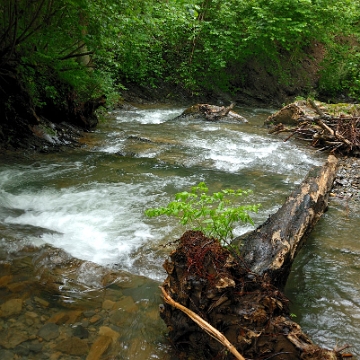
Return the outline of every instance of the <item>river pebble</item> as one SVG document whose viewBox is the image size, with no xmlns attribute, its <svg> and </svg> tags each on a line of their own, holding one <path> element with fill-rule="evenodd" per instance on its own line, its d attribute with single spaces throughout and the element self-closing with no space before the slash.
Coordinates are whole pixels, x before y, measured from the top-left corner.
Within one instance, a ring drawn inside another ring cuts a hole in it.
<svg viewBox="0 0 360 360">
<path fill-rule="evenodd" d="M 343 158 L 339 159 L 339 166 L 332 191 L 331 196 L 341 200 L 342 199 L 348 201 L 360 201 L 360 159 L 351 157 L 352 158 Z"/>
<path fill-rule="evenodd" d="M 51 282 L 66 279 L 69 270 L 74 283 L 76 268 L 63 267 L 60 259 L 62 251 L 57 251 L 56 272 L 54 271 L 54 264 L 47 270 L 42 266 L 32 268 L 39 256 L 36 252 L 26 252 L 23 263 L 19 258 L 12 263 L 0 261 L 0 360 L 90 360 L 113 359 L 118 358 L 118 354 L 128 354 L 123 358 L 136 358 L 129 353 L 131 346 L 126 337 L 131 326 L 138 321 L 144 323 L 148 317 L 146 312 L 151 312 L 151 319 L 156 322 L 159 318 L 156 304 L 148 309 L 138 303 L 132 296 L 123 294 L 123 290 L 129 291 L 130 278 L 123 274 L 118 275 L 125 280 L 124 287 L 117 285 L 108 290 L 102 285 L 108 283 L 108 279 L 113 279 L 117 276 L 113 271 L 109 277 L 103 268 L 96 277 L 96 283 L 101 285 L 100 290 L 92 291 L 86 296 L 79 296 L 74 286 L 70 286 L 73 297 L 56 289 L 54 285 L 46 286 Z M 73 261 L 80 269 L 83 277 L 84 271 L 81 261 Z M 135 280 L 135 285 L 145 283 L 141 278 Z M 91 267 L 87 262 L 86 269 L 97 269 L 98 265 Z M 40 254 L 44 258 L 49 258 L 42 249 Z M 81 284 L 77 287 L 81 290 L 85 287 Z M 69 262 L 68 256 L 64 256 L 65 261 Z M 36 271 L 40 271 L 42 275 L 38 276 Z M 48 253 L 52 254 L 54 250 L 50 249 Z M 30 260 L 35 254 L 35 261 Z M 20 273 L 17 265 L 21 268 Z M 48 277 L 46 271 L 50 272 Z"/>
</svg>

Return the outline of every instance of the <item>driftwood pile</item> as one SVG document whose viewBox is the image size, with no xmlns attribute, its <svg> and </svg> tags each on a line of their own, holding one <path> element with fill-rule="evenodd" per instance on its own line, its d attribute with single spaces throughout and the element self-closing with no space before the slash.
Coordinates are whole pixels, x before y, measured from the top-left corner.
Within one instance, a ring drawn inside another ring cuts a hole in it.
<svg viewBox="0 0 360 360">
<path fill-rule="evenodd" d="M 284 360 L 317 359 L 331 360 L 343 358 L 340 352 L 346 348 L 330 350 L 323 349 L 314 344 L 295 322 L 291 319 L 287 299 L 282 292 L 293 261 L 307 234 L 327 208 L 328 196 L 336 173 L 337 159 L 331 155 L 325 165 L 312 171 L 297 190 L 293 192 L 278 212 L 270 217 L 266 222 L 243 239 L 235 248 L 223 248 L 216 239 L 206 237 L 200 232 L 188 231 L 178 241 L 178 245 L 163 266 L 168 275 L 161 288 L 165 303 L 160 308 L 160 314 L 168 327 L 170 340 L 176 349 L 181 359 L 256 359 L 280 359 Z"/>
<path fill-rule="evenodd" d="M 233 110 L 235 103 L 231 103 L 228 107 L 223 106 L 219 106 L 208 104 L 196 104 L 184 110 L 182 114 L 176 118 L 200 118 L 205 120 L 214 122 L 218 121 L 223 120 L 235 121 L 241 123 L 246 123 L 249 121 Z"/>
<path fill-rule="evenodd" d="M 270 127 L 269 133 L 277 134 L 287 132 L 291 134 L 283 141 L 286 141 L 295 136 L 300 139 L 311 142 L 311 145 L 317 148 L 321 151 L 327 150 L 333 153 L 338 153 L 344 155 L 360 156 L 360 106 L 353 104 L 343 104 L 331 105 L 318 102 L 309 99 L 292 103 L 286 106 L 276 113 L 270 116 L 264 123 Z"/>
</svg>

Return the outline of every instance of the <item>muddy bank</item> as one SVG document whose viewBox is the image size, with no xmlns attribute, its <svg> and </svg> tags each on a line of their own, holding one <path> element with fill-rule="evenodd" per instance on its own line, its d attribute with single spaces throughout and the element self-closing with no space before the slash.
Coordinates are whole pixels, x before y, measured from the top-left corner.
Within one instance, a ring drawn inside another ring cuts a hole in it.
<svg viewBox="0 0 360 360">
<path fill-rule="evenodd" d="M 7 84 L 6 91 L 0 94 L 0 115 L 1 119 L 0 128 L 0 148 L 1 152 L 8 151 L 31 152 L 42 152 L 57 151 L 78 145 L 77 141 L 83 132 L 92 130 L 98 125 L 98 117 L 96 113 L 97 108 L 106 106 L 106 96 L 102 96 L 92 99 L 86 101 L 78 99 L 70 87 L 62 92 L 63 96 L 61 103 L 45 97 L 38 105 L 29 90 L 25 88 L 20 79 L 15 76 L 9 76 L 4 78 Z"/>
</svg>

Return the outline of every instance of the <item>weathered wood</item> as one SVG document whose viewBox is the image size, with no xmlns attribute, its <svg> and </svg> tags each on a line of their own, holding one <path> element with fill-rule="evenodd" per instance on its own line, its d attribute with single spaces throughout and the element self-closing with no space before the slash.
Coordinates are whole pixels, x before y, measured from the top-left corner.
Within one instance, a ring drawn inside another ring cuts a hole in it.
<svg viewBox="0 0 360 360">
<path fill-rule="evenodd" d="M 304 140 L 311 141 L 312 146 L 320 148 L 320 150 L 328 150 L 332 152 L 338 152 L 342 154 L 360 155 L 360 109 L 359 105 L 353 104 L 337 104 L 333 105 L 316 102 L 309 98 L 307 101 L 298 101 L 288 105 L 269 117 L 264 123 L 270 127 L 269 133 L 277 134 L 290 131 L 291 135 L 283 141 L 286 141 L 295 134 L 297 138 Z"/>
<path fill-rule="evenodd" d="M 163 297 L 165 302 L 176 308 L 180 310 L 187 315 L 196 323 L 206 332 L 222 344 L 234 355 L 236 359 L 241 360 L 245 360 L 243 356 L 239 354 L 235 347 L 226 339 L 226 337 L 195 313 L 182 305 L 174 301 L 167 293 L 163 287 L 160 287 L 162 292 Z"/>
<path fill-rule="evenodd" d="M 329 193 L 336 175 L 336 170 L 338 162 L 336 156 L 330 155 L 323 167 L 318 167 L 313 169 L 302 183 L 288 198 L 281 208 L 274 214 L 267 219 L 268 220 L 245 238 L 241 251 L 244 259 L 252 271 L 262 276 L 266 275 L 273 285 L 281 288 L 285 285 L 293 261 L 308 234 L 325 211 L 327 207 Z"/>
<path fill-rule="evenodd" d="M 204 119 L 208 121 L 214 121 L 225 120 L 236 121 L 242 123 L 246 123 L 249 121 L 239 114 L 232 110 L 236 103 L 231 103 L 228 107 L 212 105 L 208 104 L 199 104 L 193 105 L 185 110 L 184 109 L 183 113 L 176 118 L 200 118 Z"/>
<path fill-rule="evenodd" d="M 299 187 L 291 195 L 282 207 L 261 226 L 245 237 L 241 251 L 243 257 L 221 246 L 217 240 L 206 238 L 201 232 L 189 231 L 182 236 L 176 249 L 164 265 L 168 275 L 162 286 L 164 297 L 166 293 L 165 304 L 160 307 L 160 314 L 169 328 L 169 338 L 179 353 L 180 358 L 188 358 L 190 352 L 200 359 L 214 359 L 221 360 L 233 358 L 229 351 L 233 347 L 246 359 L 256 359 L 277 357 L 284 360 L 317 359 L 325 359 L 330 360 L 341 359 L 340 351 L 323 349 L 314 344 L 295 322 L 291 320 L 287 300 L 281 290 L 286 281 L 292 263 L 306 236 L 326 209 L 328 197 L 335 175 L 337 160 L 334 156 L 330 156 L 324 166 L 313 170 Z M 195 313 L 225 337 L 224 344 L 228 350 L 200 327 L 182 312 Z"/>
</svg>

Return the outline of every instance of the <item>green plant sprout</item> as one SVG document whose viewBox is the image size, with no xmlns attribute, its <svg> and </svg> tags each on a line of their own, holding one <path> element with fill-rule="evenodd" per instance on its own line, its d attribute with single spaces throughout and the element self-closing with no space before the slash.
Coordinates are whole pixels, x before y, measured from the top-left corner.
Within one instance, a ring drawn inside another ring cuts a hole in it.
<svg viewBox="0 0 360 360">
<path fill-rule="evenodd" d="M 261 205 L 247 205 L 235 206 L 235 198 L 246 195 L 252 192 L 251 190 L 241 190 L 225 189 L 219 192 L 212 193 L 212 195 L 208 194 L 209 189 L 204 182 L 200 182 L 199 184 L 191 188 L 191 192 L 186 191 L 175 194 L 175 200 L 170 202 L 166 207 L 153 208 L 145 210 L 145 214 L 150 217 L 155 217 L 163 215 L 173 216 L 179 219 L 182 225 L 191 224 L 192 229 L 202 231 L 206 236 L 217 238 L 221 243 L 229 245 L 228 240 L 233 238 L 233 232 L 234 224 L 240 222 L 254 224 L 249 212 L 257 212 Z"/>
</svg>

